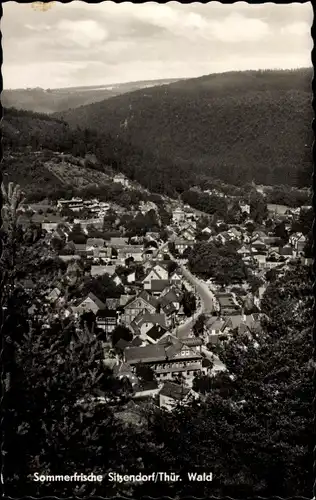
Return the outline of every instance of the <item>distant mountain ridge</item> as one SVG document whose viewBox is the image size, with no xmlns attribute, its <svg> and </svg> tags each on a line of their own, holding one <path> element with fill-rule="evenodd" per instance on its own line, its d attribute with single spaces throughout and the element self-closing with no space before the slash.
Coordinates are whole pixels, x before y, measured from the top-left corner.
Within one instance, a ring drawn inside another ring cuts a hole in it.
<svg viewBox="0 0 316 500">
<path fill-rule="evenodd" d="M 275 70 L 232 72 L 204 76 L 126 93 L 98 103 L 56 114 L 71 125 L 97 129 L 99 134 L 110 134 L 158 158 L 167 158 L 174 164 L 181 165 L 181 171 L 210 176 L 237 185 L 254 180 L 263 184 L 277 184 L 300 185 L 302 172 L 311 171 L 311 149 L 313 138 L 311 124 L 313 119 L 312 98 L 312 67 L 295 70 Z"/>
<path fill-rule="evenodd" d="M 71 108 L 75 108 L 83 105 L 87 105 L 108 99 L 126 92 L 129 92 L 143 88 L 148 88 L 157 85 L 168 84 L 176 81 L 179 79 L 163 79 L 161 80 L 147 80 L 141 81 L 100 85 L 94 86 L 72 87 L 49 89 L 44 89 L 39 87 L 23 89 L 7 89 L 2 92 L 1 100 L 4 107 L 11 107 L 41 113 L 51 113 L 63 111 Z"/>
</svg>

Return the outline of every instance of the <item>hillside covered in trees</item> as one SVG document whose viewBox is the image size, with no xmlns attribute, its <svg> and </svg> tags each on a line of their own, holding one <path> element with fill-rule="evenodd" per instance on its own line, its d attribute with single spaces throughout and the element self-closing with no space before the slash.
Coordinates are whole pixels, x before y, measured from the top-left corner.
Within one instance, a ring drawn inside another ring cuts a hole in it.
<svg viewBox="0 0 316 500">
<path fill-rule="evenodd" d="M 177 170 L 177 175 L 188 177 L 193 173 L 197 176 L 203 174 L 236 185 L 253 181 L 264 184 L 285 184 L 296 186 L 310 185 L 312 132 L 311 125 L 313 114 L 311 103 L 312 93 L 312 69 L 280 71 L 250 71 L 208 75 L 171 84 L 133 92 L 118 96 L 99 103 L 81 107 L 58 115 L 66 120 L 71 126 L 92 127 L 97 130 L 101 137 L 106 137 L 108 133 L 139 149 L 142 155 L 156 158 L 153 164 L 148 157 L 145 170 L 151 174 L 161 173 L 160 181 L 164 182 L 161 164 L 173 164 Z M 166 174 L 172 175 L 169 167 Z"/>
<path fill-rule="evenodd" d="M 144 87 L 165 84 L 167 84 L 177 79 L 165 79 L 163 80 L 143 81 L 122 83 L 120 84 L 92 86 L 46 89 L 38 88 L 6 89 L 2 92 L 2 102 L 5 107 L 13 107 L 20 109 L 43 113 L 52 113 L 75 108 L 84 105 L 86 105 L 104 100 L 126 92 L 130 92 Z"/>
</svg>

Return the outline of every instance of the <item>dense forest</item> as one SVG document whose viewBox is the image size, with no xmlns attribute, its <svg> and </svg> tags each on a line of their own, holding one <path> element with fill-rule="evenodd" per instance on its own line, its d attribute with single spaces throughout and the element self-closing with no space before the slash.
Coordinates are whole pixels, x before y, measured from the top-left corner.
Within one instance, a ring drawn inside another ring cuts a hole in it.
<svg viewBox="0 0 316 500">
<path fill-rule="evenodd" d="M 310 184 L 311 169 L 311 148 L 313 137 L 311 126 L 313 115 L 311 103 L 312 95 L 312 68 L 287 71 L 249 71 L 210 75 L 122 95 L 99 103 L 81 107 L 58 115 L 74 126 L 92 127 L 105 137 L 108 132 L 139 149 L 145 154 L 153 155 L 158 162 L 172 163 L 178 174 L 187 176 L 205 174 L 231 184 L 240 185 L 253 180 L 257 183 L 268 184 L 284 184 L 301 187 Z M 148 159 L 147 170 L 157 173 L 157 165 L 153 165 Z M 159 165 L 158 172 L 162 170 Z"/>
<path fill-rule="evenodd" d="M 48 159 L 52 156 L 52 152 L 66 153 L 84 158 L 86 154 L 95 154 L 99 161 L 93 168 L 103 171 L 110 166 L 114 171 L 125 173 L 131 180 L 137 181 L 152 192 L 163 193 L 171 196 L 175 196 L 192 186 L 196 180 L 194 173 L 188 173 L 185 167 L 149 153 L 144 153 L 142 149 L 109 134 L 104 134 L 92 129 L 85 129 L 78 127 L 71 129 L 67 123 L 62 120 L 51 118 L 46 115 L 10 108 L 4 110 L 3 129 L 3 143 L 6 154 L 3 164 L 3 170 L 13 180 L 25 186 L 25 180 L 35 176 L 40 187 L 41 181 L 45 181 L 46 188 L 52 183 L 55 190 L 55 184 L 62 184 L 56 178 L 52 178 L 52 174 L 43 167 L 43 159 Z M 38 152 L 36 159 L 32 159 L 32 165 L 27 160 L 28 155 L 33 157 L 32 152 Z"/>
</svg>

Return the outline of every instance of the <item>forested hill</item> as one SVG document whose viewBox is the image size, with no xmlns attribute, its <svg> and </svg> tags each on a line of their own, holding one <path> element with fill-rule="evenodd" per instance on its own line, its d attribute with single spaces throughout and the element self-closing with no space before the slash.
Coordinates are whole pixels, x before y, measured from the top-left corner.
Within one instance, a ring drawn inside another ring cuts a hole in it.
<svg viewBox="0 0 316 500">
<path fill-rule="evenodd" d="M 75 87 L 51 89 L 34 88 L 26 89 L 6 89 L 1 93 L 2 104 L 6 107 L 13 107 L 20 109 L 43 113 L 51 113 L 65 110 L 72 108 L 97 102 L 138 89 L 145 88 L 156 85 L 167 84 L 177 79 L 165 79 L 163 80 L 141 81 L 109 85 L 103 85 L 83 87 Z"/>
<path fill-rule="evenodd" d="M 313 114 L 311 103 L 312 97 L 312 69 L 280 71 L 252 71 L 215 74 L 177 82 L 169 85 L 135 91 L 94 104 L 67 111 L 58 115 L 74 126 L 94 128 L 101 134 L 109 132 L 143 151 L 161 159 L 167 158 L 185 173 L 205 174 L 236 185 L 254 180 L 258 183 L 299 185 L 310 183 L 312 132 L 311 125 Z M 153 176 L 157 174 L 148 164 Z M 301 174 L 308 171 L 307 177 Z"/>
<path fill-rule="evenodd" d="M 66 153 L 81 158 L 90 153 L 94 154 L 98 160 L 97 164 L 93 165 L 94 170 L 107 171 L 109 166 L 115 171 L 123 173 L 132 180 L 137 181 L 152 192 L 163 193 L 172 196 L 176 196 L 193 185 L 198 179 L 194 173 L 190 174 L 182 165 L 173 164 L 168 158 L 164 159 L 149 153 L 144 153 L 142 149 L 107 133 L 100 133 L 96 130 L 77 127 L 72 128 L 64 121 L 47 115 L 9 108 L 4 110 L 4 117 L 2 123 L 4 155 L 2 170 L 10 179 L 24 187 L 54 189 L 60 185 L 60 181 L 46 168 L 45 163 L 56 153 Z"/>
</svg>

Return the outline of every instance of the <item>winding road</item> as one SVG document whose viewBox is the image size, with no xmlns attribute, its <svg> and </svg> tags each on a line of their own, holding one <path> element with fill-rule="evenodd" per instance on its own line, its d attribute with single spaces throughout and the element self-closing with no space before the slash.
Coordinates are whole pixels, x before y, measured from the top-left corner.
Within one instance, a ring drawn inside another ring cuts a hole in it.
<svg viewBox="0 0 316 500">
<path fill-rule="evenodd" d="M 188 318 L 186 322 L 179 326 L 175 329 L 175 333 L 178 338 L 187 338 L 191 333 L 193 326 L 197 319 L 200 314 L 205 313 L 211 313 L 214 307 L 213 302 L 213 295 L 208 288 L 206 284 L 191 273 L 184 265 L 179 263 L 176 259 L 171 256 L 171 259 L 177 262 L 182 272 L 183 277 L 194 287 L 196 294 L 200 297 L 201 301 L 201 305 L 197 310 L 192 317 Z"/>
</svg>

